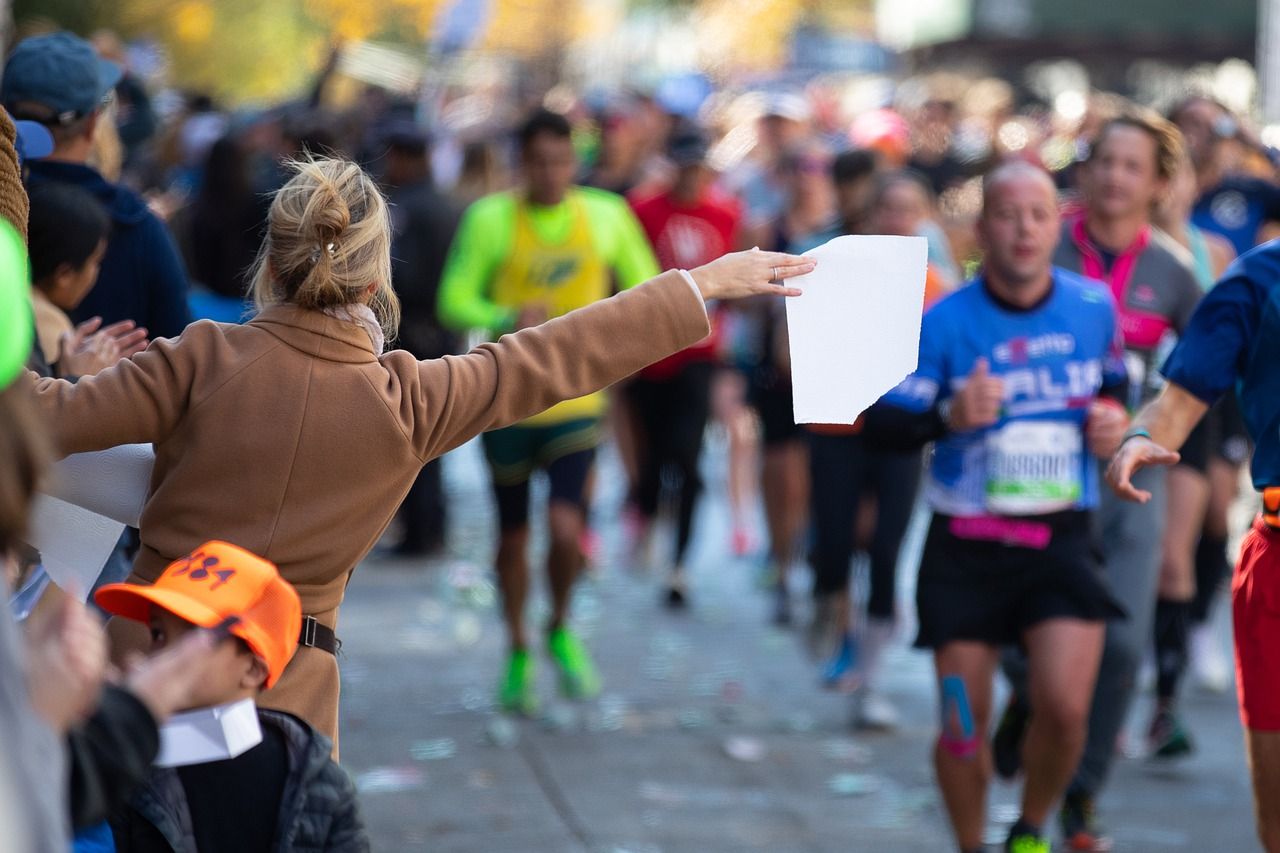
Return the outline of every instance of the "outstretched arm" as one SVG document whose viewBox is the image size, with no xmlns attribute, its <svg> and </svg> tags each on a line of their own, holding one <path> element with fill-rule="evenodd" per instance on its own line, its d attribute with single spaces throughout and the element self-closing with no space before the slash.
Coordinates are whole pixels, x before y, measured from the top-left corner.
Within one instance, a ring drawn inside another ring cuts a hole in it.
<svg viewBox="0 0 1280 853">
<path fill-rule="evenodd" d="M 1180 448 L 1208 408 L 1207 404 L 1183 388 L 1171 382 L 1165 386 L 1160 395 L 1141 410 L 1133 422 L 1126 439 L 1121 445 L 1108 467 L 1106 477 L 1113 490 L 1122 498 L 1144 503 L 1151 499 L 1151 494 L 1132 485 L 1131 478 L 1139 469 L 1153 465 L 1173 465 L 1179 461 L 1180 456 L 1173 448 Z"/>
<path fill-rule="evenodd" d="M 594 392 L 706 337 L 710 331 L 704 303 L 709 299 L 731 299 L 766 293 L 796 295 L 800 291 L 771 284 L 776 269 L 779 280 L 811 272 L 813 263 L 794 256 L 754 251 L 726 256 L 687 275 L 670 271 L 643 285 L 537 326 L 482 345 L 467 355 L 420 362 L 418 390 L 414 396 L 415 448 L 424 461 L 444 453 L 479 433 L 515 423 L 560 402 Z"/>
<path fill-rule="evenodd" d="M 101 450 L 123 444 L 160 442 L 170 434 L 186 410 L 194 366 L 183 342 L 187 337 L 205 334 L 212 324 L 199 323 L 191 325 L 181 338 L 157 340 L 146 350 L 93 376 L 83 377 L 76 383 L 61 379 L 37 379 L 34 373 L 29 373 L 37 405 L 45 415 L 55 442 L 55 449 L 60 455 Z"/>
</svg>

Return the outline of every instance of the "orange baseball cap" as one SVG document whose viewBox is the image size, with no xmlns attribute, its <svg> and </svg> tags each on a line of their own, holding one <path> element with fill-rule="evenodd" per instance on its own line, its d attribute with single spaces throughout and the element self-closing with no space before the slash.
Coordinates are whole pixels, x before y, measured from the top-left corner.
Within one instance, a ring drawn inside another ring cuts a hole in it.
<svg viewBox="0 0 1280 853">
<path fill-rule="evenodd" d="M 268 667 L 267 687 L 273 686 L 294 654 L 300 637 L 302 616 L 300 600 L 294 588 L 281 577 L 275 564 L 235 545 L 216 540 L 205 543 L 190 554 L 170 564 L 152 586 L 123 583 L 104 585 L 93 596 L 98 605 L 113 615 L 146 624 L 153 604 L 198 626 L 213 629 L 230 616 L 240 619 L 229 631 L 242 639 Z"/>
</svg>

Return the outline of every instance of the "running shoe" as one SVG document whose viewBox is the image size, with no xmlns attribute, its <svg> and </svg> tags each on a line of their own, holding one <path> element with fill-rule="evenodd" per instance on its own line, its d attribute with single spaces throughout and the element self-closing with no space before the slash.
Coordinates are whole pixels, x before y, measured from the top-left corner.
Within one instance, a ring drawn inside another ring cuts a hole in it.
<svg viewBox="0 0 1280 853">
<path fill-rule="evenodd" d="M 1155 715 L 1150 726 L 1147 739 L 1148 755 L 1153 759 L 1167 760 L 1185 757 L 1194 752 L 1194 744 L 1178 718 L 1171 710 L 1159 710 Z"/>
<path fill-rule="evenodd" d="M 855 728 L 867 731 L 889 732 L 898 728 L 900 716 L 897 709 L 889 699 L 866 685 L 862 685 L 854 692 L 853 709 L 853 724 Z"/>
<path fill-rule="evenodd" d="M 579 548 L 584 561 L 584 568 L 592 569 L 597 565 L 602 549 L 602 541 L 600 535 L 593 529 L 585 526 L 579 537 Z"/>
<path fill-rule="evenodd" d="M 1225 693 L 1230 689 L 1232 680 L 1232 664 L 1210 625 L 1204 624 L 1193 627 L 1189 639 L 1190 667 L 1195 677 L 1195 683 L 1202 689 L 1212 693 Z"/>
<path fill-rule="evenodd" d="M 1093 798 L 1089 795 L 1068 793 L 1064 800 L 1059 816 L 1064 842 L 1065 850 L 1075 853 L 1109 853 L 1113 848 L 1113 841 L 1102 833 L 1097 825 Z"/>
<path fill-rule="evenodd" d="M 773 621 L 776 626 L 783 627 L 789 626 L 792 622 L 792 610 L 789 590 L 784 579 L 780 577 L 774 585 L 773 590 Z"/>
<path fill-rule="evenodd" d="M 856 639 L 852 633 L 846 633 L 842 638 L 836 652 L 822 670 L 822 683 L 825 688 L 836 690 L 850 686 L 858 656 Z"/>
<path fill-rule="evenodd" d="M 1011 836 L 1007 841 L 1005 847 L 1006 853 L 1051 853 L 1050 843 L 1045 839 L 1039 836 L 1031 834 L 1022 834 L 1015 836 Z"/>
<path fill-rule="evenodd" d="M 755 536 L 747 526 L 734 525 L 731 536 L 731 549 L 734 556 L 740 558 L 754 554 L 758 547 Z"/>
<path fill-rule="evenodd" d="M 993 759 L 996 771 L 1002 779 L 1013 780 L 1021 770 L 1022 751 L 1023 743 L 1030 716 L 1029 708 L 1015 693 L 1010 699 L 1002 715 L 992 740 Z"/>
<path fill-rule="evenodd" d="M 595 667 L 587 650 L 576 636 L 566 628 L 561 627 L 551 631 L 548 642 L 550 654 L 560 671 L 560 678 L 559 682 L 561 693 L 568 698 L 577 699 L 592 698 L 600 692 L 600 680 Z"/>
<path fill-rule="evenodd" d="M 511 652 L 508 662 L 505 676 L 499 688 L 499 703 L 501 708 L 506 711 L 530 716 L 536 713 L 538 706 L 538 698 L 536 692 L 536 674 L 535 663 L 526 649 Z"/>
<path fill-rule="evenodd" d="M 806 638 L 807 651 L 812 659 L 820 661 L 837 652 L 841 633 L 837 624 L 836 597 L 832 595 L 820 595 L 814 599 L 813 613 Z"/>
</svg>

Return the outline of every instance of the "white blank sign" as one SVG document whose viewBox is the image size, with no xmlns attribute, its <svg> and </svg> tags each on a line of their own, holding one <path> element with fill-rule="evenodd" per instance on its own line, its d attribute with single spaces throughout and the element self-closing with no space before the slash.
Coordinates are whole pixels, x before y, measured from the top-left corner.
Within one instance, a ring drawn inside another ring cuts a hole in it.
<svg viewBox="0 0 1280 853">
<path fill-rule="evenodd" d="M 795 423 L 853 424 L 858 416 L 917 367 L 927 258 L 927 241 L 921 237 L 871 236 L 841 236 L 805 254 L 818 262 L 813 273 L 787 281 L 803 290 L 803 295 L 786 299 Z"/>
</svg>

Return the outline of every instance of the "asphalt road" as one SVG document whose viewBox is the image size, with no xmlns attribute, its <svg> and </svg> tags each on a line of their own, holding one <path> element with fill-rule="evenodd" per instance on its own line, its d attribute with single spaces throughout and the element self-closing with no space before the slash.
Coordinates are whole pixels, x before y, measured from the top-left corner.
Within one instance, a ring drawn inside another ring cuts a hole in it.
<svg viewBox="0 0 1280 853">
<path fill-rule="evenodd" d="M 475 445 L 464 447 L 446 461 L 452 514 L 449 558 L 428 563 L 372 558 L 357 570 L 342 612 L 342 753 L 344 765 L 357 780 L 376 851 L 676 853 L 683 851 L 893 851 L 925 853 L 954 850 L 928 763 L 937 712 L 928 657 L 908 648 L 911 624 L 886 657 L 886 690 L 901 711 L 902 727 L 892 734 L 861 734 L 849 730 L 847 698 L 820 690 L 800 632 L 770 628 L 758 561 L 730 559 L 718 454 L 713 441 L 707 461 L 709 487 L 693 548 L 690 610 L 671 614 L 658 604 L 658 572 L 625 553 L 617 521 L 617 462 L 603 459 L 594 516 L 604 544 L 595 569 L 577 595 L 575 622 L 595 653 L 605 681 L 604 694 L 588 704 L 557 701 L 552 669 L 545 662 L 539 674 L 545 705 L 538 719 L 514 720 L 496 714 L 491 704 L 505 650 L 487 563 L 493 540 L 492 511 Z M 1135 756 L 1120 760 L 1099 810 L 1120 851 L 1256 851 L 1244 757 L 1233 695 L 1188 690 L 1184 710 L 1199 747 L 1194 757 L 1172 768 Z M 990 806 L 991 839 L 1003 840 L 1004 827 L 1016 817 L 1016 787 L 996 784 Z M 902 571 L 903 622 L 910 624 L 911 554 L 920 536 L 915 530 Z M 1150 700 L 1145 696 L 1134 711 L 1128 744 L 1140 744 Z M 796 573 L 796 600 L 803 603 L 805 576 Z"/>
</svg>

